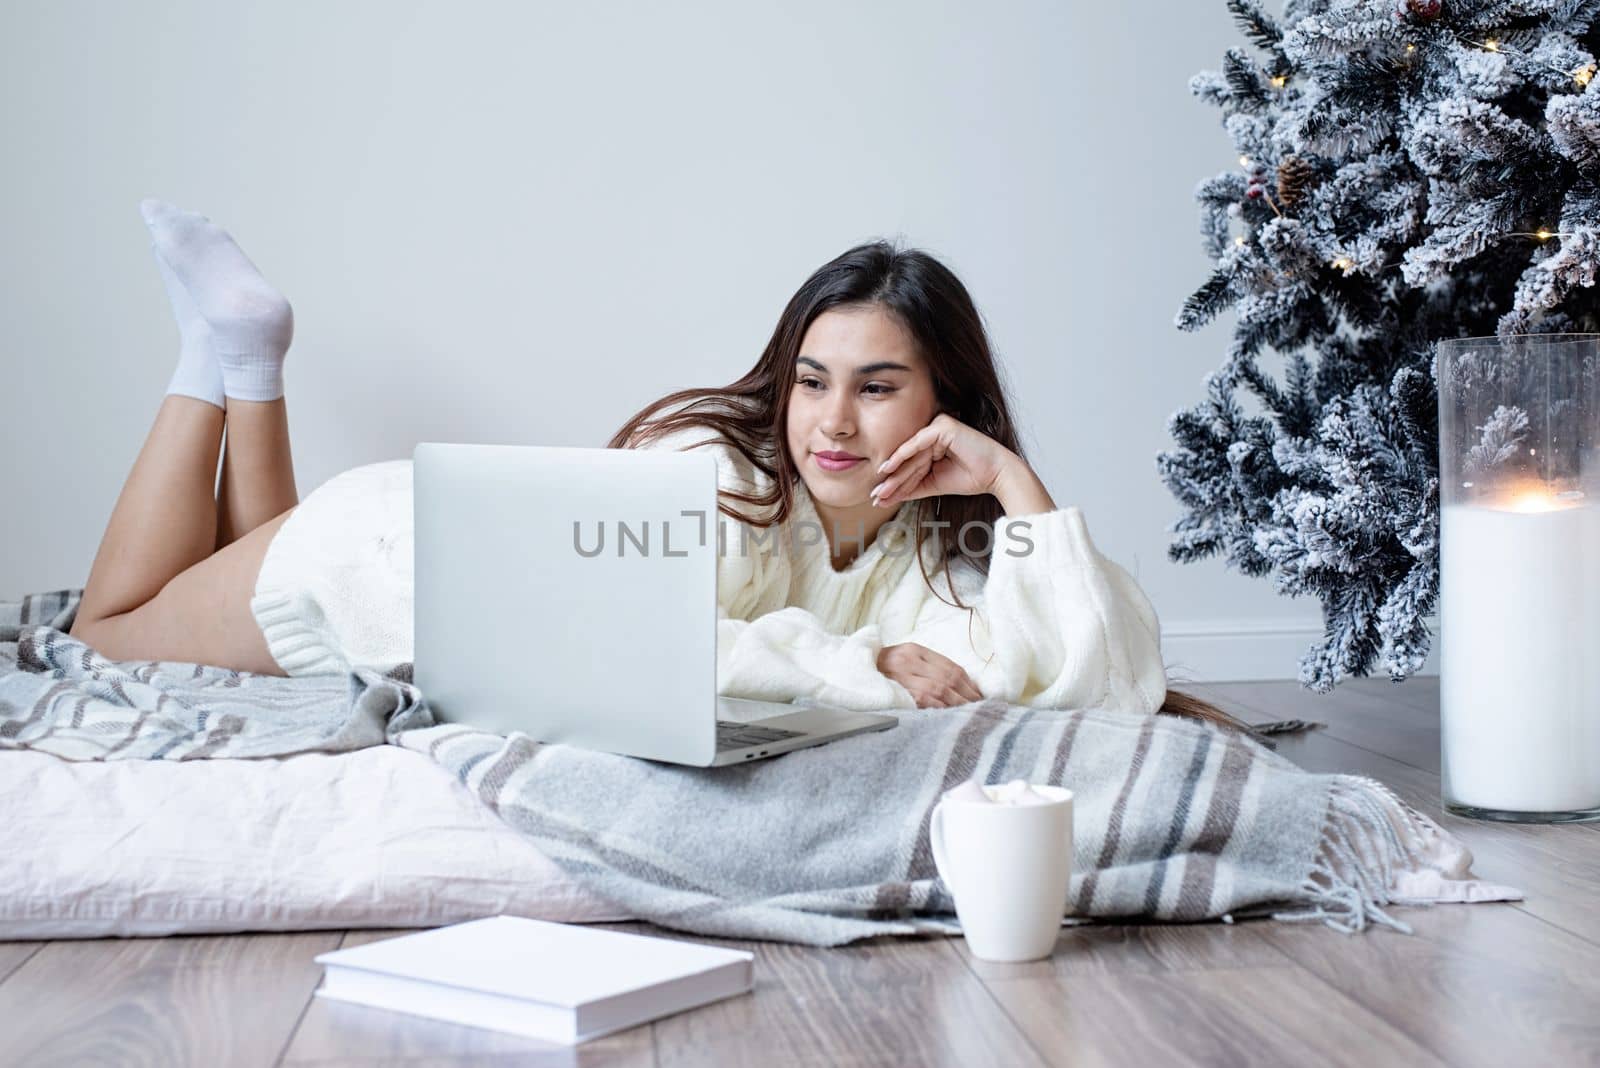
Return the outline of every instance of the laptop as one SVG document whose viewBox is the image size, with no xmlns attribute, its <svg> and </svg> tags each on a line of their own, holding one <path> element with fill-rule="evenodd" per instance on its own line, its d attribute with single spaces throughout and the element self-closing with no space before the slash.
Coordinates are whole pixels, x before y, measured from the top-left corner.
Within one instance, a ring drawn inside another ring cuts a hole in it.
<svg viewBox="0 0 1600 1068">
<path fill-rule="evenodd" d="M 651 760 L 699 767 L 742 763 L 897 725 L 896 718 L 829 707 L 721 697 L 716 690 L 718 552 L 761 551 L 754 541 L 741 547 L 739 523 L 718 523 L 716 462 L 709 452 L 423 443 L 413 451 L 415 544 L 414 679 L 438 718 L 503 734 L 518 731 L 542 742 L 566 744 Z"/>
</svg>

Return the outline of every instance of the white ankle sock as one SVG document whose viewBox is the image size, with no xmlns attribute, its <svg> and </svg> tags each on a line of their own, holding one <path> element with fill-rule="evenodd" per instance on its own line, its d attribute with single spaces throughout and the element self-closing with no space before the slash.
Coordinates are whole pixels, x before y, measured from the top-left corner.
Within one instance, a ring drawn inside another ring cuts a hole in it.
<svg viewBox="0 0 1600 1068">
<path fill-rule="evenodd" d="M 141 202 L 140 209 L 153 238 L 159 255 L 190 297 L 195 310 L 209 329 L 208 347 L 219 365 L 225 396 L 248 401 L 270 401 L 282 396 L 282 365 L 293 334 L 292 308 L 282 295 L 270 285 L 227 233 L 204 217 L 151 198 Z"/>
<path fill-rule="evenodd" d="M 178 363 L 166 392 L 189 395 L 225 409 L 224 383 L 220 367 L 211 348 L 211 330 L 186 290 L 153 244 L 152 250 L 179 327 L 181 340 Z"/>
</svg>

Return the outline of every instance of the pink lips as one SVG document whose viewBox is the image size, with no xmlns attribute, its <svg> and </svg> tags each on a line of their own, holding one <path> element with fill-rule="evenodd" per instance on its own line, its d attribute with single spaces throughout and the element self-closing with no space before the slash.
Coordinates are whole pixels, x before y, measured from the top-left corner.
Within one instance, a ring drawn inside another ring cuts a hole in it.
<svg viewBox="0 0 1600 1068">
<path fill-rule="evenodd" d="M 825 470 L 833 472 L 845 471 L 862 462 L 864 457 L 855 457 L 847 459 L 837 458 L 821 453 L 812 453 L 816 463 Z"/>
</svg>

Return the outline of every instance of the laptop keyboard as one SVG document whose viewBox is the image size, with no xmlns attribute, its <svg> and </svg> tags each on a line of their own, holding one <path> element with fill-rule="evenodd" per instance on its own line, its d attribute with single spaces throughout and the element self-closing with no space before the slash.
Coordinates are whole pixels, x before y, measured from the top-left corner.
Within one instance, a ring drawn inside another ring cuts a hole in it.
<svg viewBox="0 0 1600 1068">
<path fill-rule="evenodd" d="M 778 741 L 802 736 L 807 732 L 763 727 L 751 723 L 717 720 L 717 747 L 719 751 Z"/>
</svg>

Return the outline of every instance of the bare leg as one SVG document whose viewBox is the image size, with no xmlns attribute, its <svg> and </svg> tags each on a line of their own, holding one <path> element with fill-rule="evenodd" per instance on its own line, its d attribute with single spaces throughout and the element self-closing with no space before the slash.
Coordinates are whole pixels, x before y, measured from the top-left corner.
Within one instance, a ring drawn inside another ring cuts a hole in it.
<svg viewBox="0 0 1600 1068">
<path fill-rule="evenodd" d="M 217 523 L 215 549 L 220 549 L 298 504 L 285 401 L 253 402 L 228 398 L 221 478 L 216 505 Z"/>
<path fill-rule="evenodd" d="M 181 395 L 167 395 L 117 502 L 90 573 L 71 633 L 111 659 L 174 660 L 282 675 L 248 606 L 268 543 L 292 510 L 292 505 L 213 554 L 219 515 L 213 491 L 224 420 L 223 411 L 210 403 Z M 282 401 L 253 407 L 277 409 L 281 420 Z"/>
<path fill-rule="evenodd" d="M 127 613 L 88 621 L 80 614 L 71 633 L 109 658 L 117 660 L 161 660 L 211 665 L 268 675 L 285 675 L 273 658 L 249 605 L 269 542 L 292 513 L 292 509 L 268 521 L 172 578 L 151 601 Z"/>
<path fill-rule="evenodd" d="M 93 621 L 127 612 L 149 602 L 173 577 L 212 553 L 216 540 L 215 481 L 224 420 L 223 410 L 207 402 L 171 393 L 162 402 L 153 425 L 116 502 L 87 581 L 77 617 L 79 621 Z"/>
</svg>

